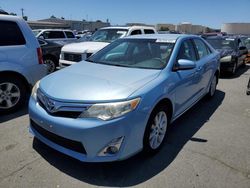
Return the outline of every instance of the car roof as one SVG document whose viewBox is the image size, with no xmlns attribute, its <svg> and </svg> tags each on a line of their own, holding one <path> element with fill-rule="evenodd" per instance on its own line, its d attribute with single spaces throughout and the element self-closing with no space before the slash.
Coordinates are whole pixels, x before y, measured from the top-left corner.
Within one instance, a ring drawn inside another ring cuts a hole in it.
<svg viewBox="0 0 250 188">
<path fill-rule="evenodd" d="M 199 38 L 199 37 L 195 35 L 181 34 L 146 34 L 142 35 L 134 35 L 126 37 L 126 38 L 135 39 L 148 39 L 169 40 L 177 40 L 179 38 L 191 38 L 189 37 L 195 38 Z"/>
<path fill-rule="evenodd" d="M 42 31 L 40 32 L 45 31 L 67 31 L 74 32 L 72 30 L 66 29 L 35 29 L 32 31 Z"/>
<path fill-rule="evenodd" d="M 101 30 L 104 29 L 127 29 L 128 30 L 133 28 L 136 29 L 136 28 L 141 29 L 156 29 L 154 27 L 148 26 L 113 26 L 109 27 L 105 27 L 99 29 Z"/>
<path fill-rule="evenodd" d="M 11 15 L 0 15 L 0 20 L 13 21 L 22 21 L 24 20 L 20 17 Z"/>
</svg>

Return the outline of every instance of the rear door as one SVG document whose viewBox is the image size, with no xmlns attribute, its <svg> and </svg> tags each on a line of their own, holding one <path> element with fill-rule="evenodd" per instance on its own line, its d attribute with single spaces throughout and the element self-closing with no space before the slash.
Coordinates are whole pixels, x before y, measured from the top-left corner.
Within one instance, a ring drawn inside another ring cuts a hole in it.
<svg viewBox="0 0 250 188">
<path fill-rule="evenodd" d="M 24 36 L 17 23 L 12 21 L 0 21 L 0 65 L 1 63 L 5 63 L 7 62 L 13 69 L 14 71 L 17 67 L 15 66 L 20 66 L 22 67 L 29 64 L 31 60 L 33 60 L 34 59 L 30 58 L 34 56 L 27 46 L 28 46 Z M 26 55 L 29 54 L 31 55 Z"/>
</svg>

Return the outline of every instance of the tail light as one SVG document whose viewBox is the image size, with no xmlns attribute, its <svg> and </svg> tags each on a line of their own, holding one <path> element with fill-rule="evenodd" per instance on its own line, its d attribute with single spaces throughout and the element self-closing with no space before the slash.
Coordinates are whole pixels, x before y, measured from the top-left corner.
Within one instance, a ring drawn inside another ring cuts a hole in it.
<svg viewBox="0 0 250 188">
<path fill-rule="evenodd" d="M 41 48 L 37 48 L 37 52 L 38 60 L 39 64 L 43 64 L 43 61 L 42 52 Z"/>
</svg>

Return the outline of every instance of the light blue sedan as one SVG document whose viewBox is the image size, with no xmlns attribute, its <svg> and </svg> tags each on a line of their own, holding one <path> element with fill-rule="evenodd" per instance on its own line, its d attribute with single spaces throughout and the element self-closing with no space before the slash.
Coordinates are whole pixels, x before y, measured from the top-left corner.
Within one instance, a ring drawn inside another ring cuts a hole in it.
<svg viewBox="0 0 250 188">
<path fill-rule="evenodd" d="M 205 95 L 212 97 L 215 93 L 219 75 L 219 55 L 208 43 L 199 37 L 190 35 L 162 35 L 139 35 L 117 40 L 92 56 L 86 61 L 81 62 L 47 76 L 35 85 L 29 102 L 30 132 L 41 141 L 54 149 L 81 161 L 92 162 L 99 162 L 121 160 L 125 159 L 143 150 L 149 153 L 157 152 L 162 146 L 166 137 L 166 131 L 170 124 L 191 107 Z"/>
</svg>

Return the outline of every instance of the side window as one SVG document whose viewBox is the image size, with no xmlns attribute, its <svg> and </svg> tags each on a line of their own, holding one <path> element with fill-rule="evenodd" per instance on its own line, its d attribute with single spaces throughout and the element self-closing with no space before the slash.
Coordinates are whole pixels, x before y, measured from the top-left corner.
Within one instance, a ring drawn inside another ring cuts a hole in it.
<svg viewBox="0 0 250 188">
<path fill-rule="evenodd" d="M 131 32 L 131 35 L 135 35 L 142 34 L 141 30 L 135 30 Z"/>
<path fill-rule="evenodd" d="M 150 29 L 144 29 L 144 33 L 147 34 L 154 34 L 155 33 L 154 30 Z"/>
<path fill-rule="evenodd" d="M 74 34 L 73 33 L 69 31 L 65 31 L 65 33 L 68 39 L 69 38 L 75 38 Z"/>
<path fill-rule="evenodd" d="M 211 53 L 210 51 L 204 42 L 198 39 L 194 39 L 194 41 L 195 47 L 198 53 L 199 57 L 199 59 L 201 59 L 206 56 L 210 54 Z"/>
<path fill-rule="evenodd" d="M 179 51 L 177 58 L 177 60 L 181 59 L 185 59 L 193 61 L 196 61 L 196 57 L 194 48 L 192 42 L 189 40 L 187 40 L 182 43 L 180 48 Z"/>
<path fill-rule="evenodd" d="M 17 23 L 9 21 L 0 21 L 0 46 L 5 46 L 18 45 L 22 45 L 26 44 L 25 38 L 24 37 L 20 29 L 17 24 Z"/>
<path fill-rule="evenodd" d="M 63 32 L 61 31 L 46 31 L 43 33 L 43 37 L 46 39 L 52 39 L 61 38 L 65 38 L 65 36 Z"/>
</svg>

